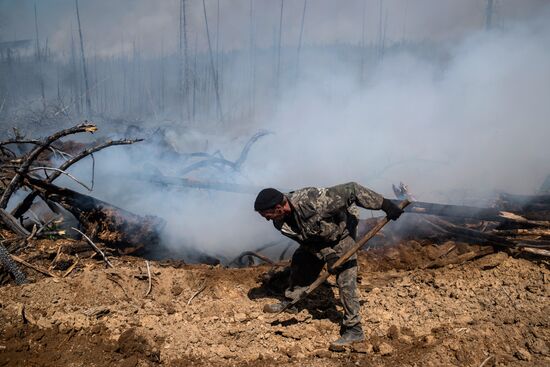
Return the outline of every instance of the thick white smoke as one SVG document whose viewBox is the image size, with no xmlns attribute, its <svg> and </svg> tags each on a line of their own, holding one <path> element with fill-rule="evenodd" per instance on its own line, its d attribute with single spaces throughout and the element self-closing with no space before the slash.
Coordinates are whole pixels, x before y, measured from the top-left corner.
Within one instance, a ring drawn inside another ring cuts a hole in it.
<svg viewBox="0 0 550 367">
<path fill-rule="evenodd" d="M 272 109 L 259 112 L 259 123 L 248 123 L 248 132 L 241 126 L 224 126 L 222 135 L 197 134 L 193 142 L 182 144 L 183 139 L 189 139 L 189 131 L 171 131 L 180 149 L 190 151 L 205 149 L 207 140 L 210 151 L 220 148 L 228 159 L 236 159 L 243 144 L 257 129 L 267 129 L 276 133 L 260 140 L 253 147 L 241 173 L 218 175 L 212 178 L 263 187 L 297 188 L 305 186 L 328 186 L 353 180 L 391 197 L 391 183 L 402 181 L 409 184 L 419 200 L 468 203 L 499 190 L 529 194 L 534 192 L 550 172 L 549 118 L 550 114 L 550 27 L 542 15 L 538 20 L 516 25 L 509 29 L 476 34 L 450 47 L 446 60 L 430 60 L 412 53 L 390 51 L 378 66 L 368 69 L 365 84 L 359 83 L 356 70 L 351 70 L 338 61 L 320 67 L 311 53 L 301 61 L 303 81 L 295 86 L 281 90 L 281 101 Z M 281 236 L 252 210 L 254 195 L 162 187 L 137 181 L 130 182 L 114 177 L 121 174 L 154 173 L 158 170 L 165 175 L 175 175 L 186 163 L 159 156 L 155 148 L 119 147 L 97 154 L 96 196 L 141 214 L 155 214 L 167 219 L 166 242 L 175 249 L 196 247 L 212 254 L 233 255 L 245 249 L 253 249 Z M 85 176 L 89 174 L 89 168 L 82 164 L 75 173 Z"/>
<path fill-rule="evenodd" d="M 349 180 L 356 180 L 370 185 L 386 194 L 391 193 L 391 182 L 406 181 L 424 200 L 442 199 L 438 194 L 458 190 L 481 192 L 504 190 L 512 192 L 533 193 L 550 172 L 548 137 L 550 133 L 550 105 L 547 101 L 550 93 L 550 25 L 542 19 L 533 23 L 520 25 L 506 31 L 484 32 L 468 38 L 450 50 L 450 60 L 444 65 L 403 53 L 391 54 L 373 71 L 366 88 L 361 88 L 355 77 L 338 68 L 308 71 L 309 80 L 296 91 L 285 92 L 286 99 L 279 108 L 279 113 L 268 122 L 267 128 L 278 132 L 274 137 L 263 143 L 263 154 L 255 154 L 249 165 L 251 175 L 265 167 L 256 182 L 291 187 L 306 185 L 330 185 Z"/>
</svg>

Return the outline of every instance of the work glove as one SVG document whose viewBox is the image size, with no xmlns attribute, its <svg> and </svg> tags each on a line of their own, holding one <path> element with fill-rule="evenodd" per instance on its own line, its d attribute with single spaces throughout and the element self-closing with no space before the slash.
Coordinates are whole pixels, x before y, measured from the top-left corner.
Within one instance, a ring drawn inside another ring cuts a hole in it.
<svg viewBox="0 0 550 367">
<path fill-rule="evenodd" d="M 395 220 L 399 218 L 400 216 L 404 211 L 401 209 L 395 204 L 390 200 L 384 198 L 382 204 L 381 208 L 386 214 L 388 219 L 391 220 Z"/>
<path fill-rule="evenodd" d="M 339 258 L 339 257 L 335 252 L 331 252 L 326 255 L 324 259 L 325 259 L 327 265 L 327 269 L 330 274 L 335 275 L 338 273 L 338 268 L 334 268 L 334 265 Z"/>
</svg>

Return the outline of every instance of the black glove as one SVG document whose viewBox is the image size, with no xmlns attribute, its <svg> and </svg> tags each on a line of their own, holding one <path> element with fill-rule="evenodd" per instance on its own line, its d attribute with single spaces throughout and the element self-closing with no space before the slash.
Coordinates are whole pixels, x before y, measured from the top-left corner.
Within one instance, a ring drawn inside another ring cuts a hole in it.
<svg viewBox="0 0 550 367">
<path fill-rule="evenodd" d="M 327 269 L 330 274 L 335 275 L 338 273 L 338 268 L 334 268 L 334 265 L 339 258 L 339 257 L 336 253 L 332 252 L 325 256 L 325 260 L 327 264 Z"/>
<path fill-rule="evenodd" d="M 400 216 L 404 211 L 401 209 L 395 204 L 390 200 L 384 198 L 382 204 L 381 208 L 386 214 L 388 219 L 391 220 L 395 220 L 399 218 Z"/>
</svg>

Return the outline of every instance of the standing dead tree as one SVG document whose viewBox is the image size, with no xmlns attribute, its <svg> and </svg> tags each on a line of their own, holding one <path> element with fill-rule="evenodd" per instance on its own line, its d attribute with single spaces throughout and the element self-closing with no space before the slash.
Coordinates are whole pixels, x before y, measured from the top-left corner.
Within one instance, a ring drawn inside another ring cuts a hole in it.
<svg viewBox="0 0 550 367">
<path fill-rule="evenodd" d="M 283 16 L 284 4 L 284 0 L 281 0 L 280 7 L 279 28 L 279 30 L 277 42 L 278 42 L 277 49 L 277 54 L 276 75 L 276 91 L 277 95 L 279 94 L 280 74 L 281 54 L 282 36 Z"/>
<path fill-rule="evenodd" d="M 299 79 L 300 71 L 300 61 L 302 45 L 304 28 L 306 14 L 307 4 L 307 0 L 304 0 L 304 4 L 302 13 L 300 30 L 298 42 L 297 52 L 296 73 L 296 78 Z"/>
<path fill-rule="evenodd" d="M 223 123 L 223 113 L 222 109 L 220 96 L 218 74 L 216 68 L 214 64 L 214 60 L 209 29 L 208 20 L 206 9 L 205 0 L 203 0 L 203 11 L 205 23 L 206 33 L 208 45 L 210 62 L 213 79 L 215 91 L 216 99 L 216 103 L 219 121 Z"/>
<path fill-rule="evenodd" d="M 78 0 L 75 0 L 76 14 L 79 34 L 81 53 L 83 73 L 84 74 L 85 92 L 85 96 L 87 111 L 85 111 L 89 114 L 93 113 L 92 112 L 90 94 L 89 84 L 87 71 L 85 55 L 84 48 L 83 38 L 80 19 L 79 12 Z"/>
<path fill-rule="evenodd" d="M 184 109 L 186 110 L 187 118 L 189 120 L 191 111 L 189 100 L 189 71 L 187 27 L 186 0 L 180 0 L 179 34 L 178 55 L 178 83 L 180 103 L 180 117 L 182 122 L 184 119 Z"/>
</svg>

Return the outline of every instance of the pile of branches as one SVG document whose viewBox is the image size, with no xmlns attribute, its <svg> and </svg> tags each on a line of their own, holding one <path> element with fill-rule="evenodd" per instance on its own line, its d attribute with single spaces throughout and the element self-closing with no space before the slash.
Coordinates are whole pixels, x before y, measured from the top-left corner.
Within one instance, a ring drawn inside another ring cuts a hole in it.
<svg viewBox="0 0 550 367">
<path fill-rule="evenodd" d="M 101 150 L 112 146 L 134 144 L 142 139 L 133 139 L 110 140 L 90 146 L 72 142 L 63 142 L 59 139 L 72 135 L 83 133 L 94 133 L 98 129 L 93 123 L 84 123 L 62 130 L 42 139 L 26 139 L 16 132 L 15 138 L 0 142 L 0 226 L 12 232 L 16 236 L 0 242 L 0 262 L 15 278 L 18 283 L 24 282 L 24 277 L 12 261 L 14 257 L 9 255 L 4 243 L 13 242 L 20 244 L 10 247 L 13 252 L 30 240 L 54 234 L 63 235 L 63 231 L 52 232 L 68 211 L 79 223 L 80 229 L 75 228 L 106 261 L 105 255 L 92 240 L 96 240 L 122 253 L 139 253 L 145 246 L 159 242 L 159 232 L 164 223 L 160 218 L 148 216 L 142 217 L 95 198 L 54 184 L 55 180 L 62 175 L 67 176 L 91 192 L 92 188 L 81 182 L 67 171 L 71 166 Z M 17 203 L 11 211 L 5 210 L 17 191 L 27 192 L 24 198 Z M 50 210 L 47 215 L 32 211 L 31 207 L 38 205 L 37 200 Z M 58 166 L 53 165 L 53 160 L 63 162 Z"/>
<path fill-rule="evenodd" d="M 493 247 L 496 250 L 505 250 L 511 253 L 527 253 L 539 256 L 550 257 L 550 195 L 513 195 L 502 192 L 495 201 L 492 208 L 482 208 L 467 206 L 438 204 L 414 201 L 405 211 L 411 213 L 424 214 L 414 229 L 419 233 L 435 235 L 442 239 L 446 238 Z M 398 188 L 394 187 L 394 191 L 400 200 L 406 197 L 412 198 L 403 184 Z"/>
</svg>

